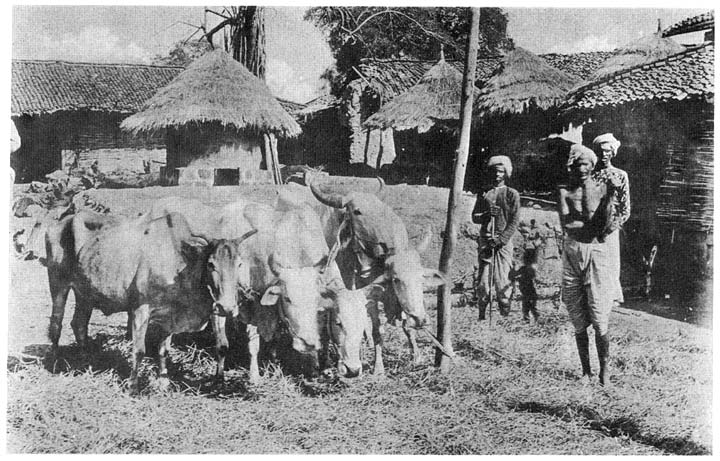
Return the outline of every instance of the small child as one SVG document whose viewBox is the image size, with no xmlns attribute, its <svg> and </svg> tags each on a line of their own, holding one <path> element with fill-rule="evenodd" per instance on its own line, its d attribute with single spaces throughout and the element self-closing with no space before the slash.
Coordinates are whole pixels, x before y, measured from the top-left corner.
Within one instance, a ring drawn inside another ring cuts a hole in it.
<svg viewBox="0 0 720 461">
<path fill-rule="evenodd" d="M 529 321 L 529 315 L 531 312 L 536 323 L 539 317 L 536 305 L 538 297 L 535 286 L 535 281 L 537 269 L 537 250 L 534 248 L 526 248 L 523 257 L 523 264 L 520 268 L 513 270 L 511 278 L 518 281 L 520 291 L 522 295 L 522 308 L 523 320 Z"/>
</svg>

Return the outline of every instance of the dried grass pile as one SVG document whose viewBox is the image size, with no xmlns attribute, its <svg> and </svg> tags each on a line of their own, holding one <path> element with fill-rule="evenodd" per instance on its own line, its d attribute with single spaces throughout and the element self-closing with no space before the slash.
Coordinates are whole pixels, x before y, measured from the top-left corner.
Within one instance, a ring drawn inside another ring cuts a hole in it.
<svg viewBox="0 0 720 461">
<path fill-rule="evenodd" d="M 222 50 L 216 50 L 196 60 L 166 86 L 162 88 L 146 103 L 141 111 L 122 121 L 121 128 L 136 134 L 142 131 L 153 132 L 169 127 L 212 122 L 219 122 L 223 127 L 232 126 L 239 130 L 249 130 L 259 132 L 271 132 L 284 137 L 300 135 L 301 129 L 297 123 L 271 94 L 269 88 L 242 65 Z"/>
<path fill-rule="evenodd" d="M 364 122 L 363 127 L 370 129 L 382 129 L 393 128 L 397 130 L 417 129 L 421 133 L 426 132 L 437 123 L 455 123 L 459 120 L 462 91 L 463 75 L 452 65 L 441 59 L 410 89 L 394 98 Z"/>
<path fill-rule="evenodd" d="M 508 113 L 523 113 L 534 107 L 545 110 L 560 103 L 571 89 L 578 84 L 580 80 L 551 66 L 543 59 L 522 48 L 517 48 L 507 54 L 500 67 L 481 89 L 475 104 L 476 110 L 480 116 Z"/>
<path fill-rule="evenodd" d="M 684 51 L 685 47 L 681 45 L 671 38 L 663 37 L 659 34 L 652 34 L 644 37 L 637 40 L 615 50 L 614 55 L 606 60 L 602 64 L 592 75 L 590 80 L 596 80 L 628 68 L 653 62 Z"/>
</svg>

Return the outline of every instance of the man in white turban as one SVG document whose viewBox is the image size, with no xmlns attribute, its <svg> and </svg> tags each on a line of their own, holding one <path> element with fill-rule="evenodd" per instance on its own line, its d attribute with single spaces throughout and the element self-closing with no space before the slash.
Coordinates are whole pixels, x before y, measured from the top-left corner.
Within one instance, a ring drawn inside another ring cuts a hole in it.
<svg viewBox="0 0 720 461">
<path fill-rule="evenodd" d="M 569 161 L 570 185 L 560 187 L 559 213 L 561 222 L 567 234 L 564 244 L 563 264 L 562 296 L 575 331 L 575 337 L 582 367 L 583 381 L 589 381 L 592 376 L 589 355 L 589 340 L 586 328 L 593 325 L 600 368 L 599 377 L 601 385 L 607 384 L 607 366 L 609 351 L 609 315 L 613 306 L 615 283 L 615 274 L 612 264 L 613 253 L 606 241 L 609 224 L 612 220 L 612 197 L 608 192 L 607 184 L 596 180 L 592 172 L 598 157 L 592 150 L 579 144 L 571 146 Z"/>
<path fill-rule="evenodd" d="M 612 228 L 606 240 L 614 255 L 613 261 L 616 274 L 616 303 L 625 302 L 620 281 L 621 262 L 620 255 L 620 229 L 630 217 L 630 196 L 628 176 L 626 172 L 612 165 L 612 160 L 616 155 L 621 144 L 612 133 L 605 133 L 593 139 L 593 147 L 600 160 L 599 167 L 594 173 L 595 180 L 607 183 L 609 193 L 613 195 L 614 204 Z"/>
<path fill-rule="evenodd" d="M 479 319 L 485 319 L 485 312 L 490 302 L 491 288 L 494 286 L 500 313 L 506 317 L 509 313 L 511 300 L 512 284 L 510 277 L 513 255 L 512 237 L 517 230 L 519 222 L 520 196 L 516 190 L 507 186 L 505 181 L 512 175 L 512 164 L 508 156 L 492 156 L 487 164 L 492 176 L 493 187 L 478 198 L 472 213 L 472 221 L 481 226 L 478 242 L 479 260 L 479 279 L 476 293 L 479 305 Z M 492 282 L 489 276 L 492 272 Z"/>
</svg>

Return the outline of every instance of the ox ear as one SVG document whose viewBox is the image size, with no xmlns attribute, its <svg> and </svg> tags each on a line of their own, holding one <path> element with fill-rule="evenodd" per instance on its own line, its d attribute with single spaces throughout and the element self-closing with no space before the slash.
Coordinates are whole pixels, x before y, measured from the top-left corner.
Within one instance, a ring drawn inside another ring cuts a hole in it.
<svg viewBox="0 0 720 461">
<path fill-rule="evenodd" d="M 183 258 L 187 261 L 193 262 L 196 261 L 203 256 L 205 251 L 208 247 L 208 242 L 203 239 L 191 238 L 190 239 L 184 240 L 180 242 L 180 248 Z"/>
<path fill-rule="evenodd" d="M 381 298 L 385 290 L 385 288 L 381 285 L 375 283 L 368 285 L 362 289 L 364 293 L 366 298 L 369 299 L 377 300 Z"/>
<path fill-rule="evenodd" d="M 324 255 L 320 260 L 313 265 L 313 268 L 318 272 L 322 272 L 325 270 L 326 266 L 328 263 L 328 255 Z"/>
<path fill-rule="evenodd" d="M 264 306 L 273 306 L 277 304 L 282 293 L 282 289 L 277 285 L 273 285 L 266 289 L 259 303 Z"/>
<path fill-rule="evenodd" d="M 374 280 L 372 281 L 370 285 L 373 285 L 382 286 L 382 284 L 387 283 L 389 280 L 387 274 L 383 273 Z"/>
<path fill-rule="evenodd" d="M 423 283 L 425 287 L 430 288 L 438 287 L 447 283 L 447 280 L 444 274 L 437 270 L 432 269 L 424 268 L 423 272 L 424 281 Z"/>
<path fill-rule="evenodd" d="M 324 296 L 320 298 L 317 307 L 317 311 L 322 312 L 328 310 L 332 310 L 336 308 L 336 298 L 331 296 Z"/>
</svg>

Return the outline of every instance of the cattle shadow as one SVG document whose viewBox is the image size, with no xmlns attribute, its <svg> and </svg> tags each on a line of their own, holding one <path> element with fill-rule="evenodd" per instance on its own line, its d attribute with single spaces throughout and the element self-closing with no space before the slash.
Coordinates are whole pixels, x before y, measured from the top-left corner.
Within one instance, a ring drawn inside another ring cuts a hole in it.
<svg viewBox="0 0 720 461">
<path fill-rule="evenodd" d="M 168 365 L 169 377 L 175 386 L 182 391 L 217 399 L 240 398 L 244 400 L 257 400 L 262 393 L 261 389 L 250 384 L 248 371 L 250 366 L 250 360 L 248 346 L 248 336 L 244 324 L 235 322 L 226 322 L 226 330 L 229 346 L 225 361 L 225 378 L 222 383 L 215 379 L 216 367 L 215 336 L 210 326 L 199 333 L 176 334 L 173 338 L 173 346 L 179 352 L 172 357 Z M 319 362 L 317 357 L 300 354 L 292 348 L 292 338 L 288 331 L 280 331 L 272 341 L 260 343 L 259 360 L 261 376 L 268 370 L 277 369 L 284 375 L 297 382 L 301 391 L 307 395 L 319 395 L 326 392 L 318 389 L 314 382 L 321 378 L 317 370 Z"/>
<path fill-rule="evenodd" d="M 90 371 L 95 372 L 115 371 L 121 380 L 130 376 L 131 366 L 128 356 L 129 344 L 125 344 L 124 333 L 110 334 L 99 333 L 93 338 L 89 338 L 87 348 L 82 348 L 76 343 L 59 347 L 56 355 L 51 354 L 50 345 L 42 345 L 42 355 L 38 355 L 42 367 L 52 374 L 61 374 L 65 373 L 80 374 Z M 25 349 L 36 346 L 32 345 Z"/>
<path fill-rule="evenodd" d="M 245 326 L 227 322 L 226 329 L 230 346 L 226 356 L 226 376 L 224 382 L 218 382 L 215 378 L 216 367 L 215 336 L 210 326 L 200 332 L 173 335 L 172 348 L 168 362 L 168 377 L 174 390 L 218 399 L 239 398 L 246 400 L 257 400 L 263 393 L 262 389 L 250 384 L 248 371 L 250 363 Z M 79 375 L 90 371 L 94 373 L 110 371 L 116 373 L 119 381 L 123 382 L 129 378 L 132 370 L 132 342 L 126 338 L 125 328 L 112 326 L 111 331 L 99 333 L 88 339 L 87 348 L 82 348 L 76 343 L 59 346 L 57 355 L 53 356 L 50 344 L 34 344 L 26 346 L 19 356 L 8 356 L 7 369 L 11 372 L 25 366 L 40 366 L 52 374 L 67 374 Z M 325 395 L 343 387 L 337 377 L 320 376 L 317 370 L 318 358 L 300 354 L 292 348 L 292 338 L 288 332 L 283 332 L 270 342 L 261 342 L 259 358 L 261 374 L 275 368 L 296 383 L 301 393 L 310 396 Z M 150 388 L 157 377 L 157 354 L 159 342 L 163 335 L 151 324 L 146 335 L 146 356 L 139 370 L 139 384 L 142 389 Z"/>
</svg>

